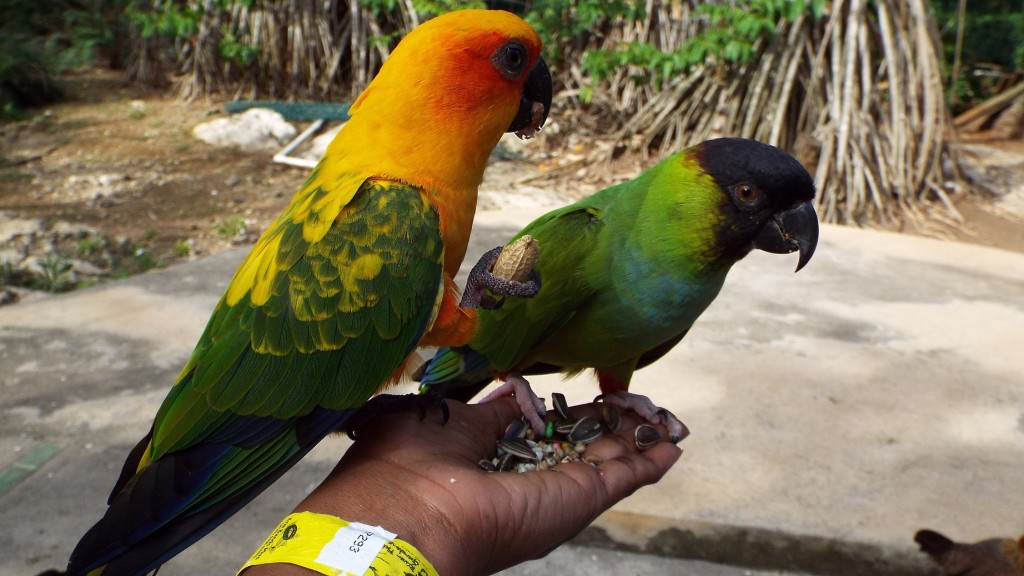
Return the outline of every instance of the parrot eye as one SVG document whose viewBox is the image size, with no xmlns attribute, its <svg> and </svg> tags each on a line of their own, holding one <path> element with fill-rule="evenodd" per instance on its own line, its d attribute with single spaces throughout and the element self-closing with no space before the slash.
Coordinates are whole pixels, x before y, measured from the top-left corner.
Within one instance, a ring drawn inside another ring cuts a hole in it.
<svg viewBox="0 0 1024 576">
<path fill-rule="evenodd" d="M 515 40 L 507 43 L 502 46 L 497 50 L 492 58 L 492 62 L 502 75 L 510 79 L 518 78 L 524 71 L 529 59 L 529 55 L 526 46 L 520 42 Z"/>
<path fill-rule="evenodd" d="M 760 189 L 751 184 L 745 183 L 741 183 L 733 187 L 733 195 L 739 203 L 746 207 L 756 207 L 762 203 L 763 198 L 763 194 Z"/>
</svg>

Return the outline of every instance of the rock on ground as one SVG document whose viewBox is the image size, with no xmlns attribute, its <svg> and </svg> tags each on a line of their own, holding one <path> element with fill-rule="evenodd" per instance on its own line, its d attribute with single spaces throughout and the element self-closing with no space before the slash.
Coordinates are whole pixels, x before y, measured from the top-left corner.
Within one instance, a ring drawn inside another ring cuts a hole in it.
<svg viewBox="0 0 1024 576">
<path fill-rule="evenodd" d="M 194 136 L 214 146 L 228 147 L 233 146 L 248 151 L 276 151 L 297 135 L 297 129 L 286 121 L 280 113 L 265 109 L 253 108 L 237 115 L 217 119 L 197 125 L 192 132 Z"/>
</svg>

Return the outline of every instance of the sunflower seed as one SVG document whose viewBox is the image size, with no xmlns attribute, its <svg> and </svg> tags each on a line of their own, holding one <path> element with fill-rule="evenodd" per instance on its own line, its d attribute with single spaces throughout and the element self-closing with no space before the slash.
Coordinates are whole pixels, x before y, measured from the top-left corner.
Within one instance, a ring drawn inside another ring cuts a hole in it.
<svg viewBox="0 0 1024 576">
<path fill-rule="evenodd" d="M 655 428 L 648 424 L 642 424 L 636 428 L 634 435 L 635 443 L 638 449 L 643 451 L 652 447 L 661 441 L 660 432 Z"/>
<path fill-rule="evenodd" d="M 568 435 L 572 430 L 576 424 L 576 421 L 568 420 L 561 420 L 555 423 L 555 432 L 562 435 Z"/>
<path fill-rule="evenodd" d="M 566 398 L 562 393 L 555 392 L 551 394 L 552 405 L 556 411 L 563 420 L 572 420 L 572 417 L 570 413 Z"/>
<path fill-rule="evenodd" d="M 581 442 L 585 444 L 594 441 L 601 437 L 601 424 L 594 418 L 588 416 L 578 420 L 568 435 L 568 439 L 573 442 Z"/>
<path fill-rule="evenodd" d="M 503 439 L 497 441 L 497 446 L 507 454 L 523 459 L 534 461 L 538 460 L 534 450 L 527 444 L 525 440 L 509 440 Z"/>
<path fill-rule="evenodd" d="M 494 472 L 498 470 L 496 464 L 491 460 L 485 459 L 481 459 L 478 464 L 480 468 L 486 471 L 490 472 Z"/>
<path fill-rule="evenodd" d="M 514 467 L 515 463 L 515 456 L 511 453 L 507 452 L 499 458 L 496 466 L 498 471 L 506 471 L 510 470 Z"/>
<path fill-rule="evenodd" d="M 512 421 L 506 429 L 504 438 L 508 440 L 519 439 L 525 438 L 528 427 L 527 422 L 521 418 Z"/>
</svg>

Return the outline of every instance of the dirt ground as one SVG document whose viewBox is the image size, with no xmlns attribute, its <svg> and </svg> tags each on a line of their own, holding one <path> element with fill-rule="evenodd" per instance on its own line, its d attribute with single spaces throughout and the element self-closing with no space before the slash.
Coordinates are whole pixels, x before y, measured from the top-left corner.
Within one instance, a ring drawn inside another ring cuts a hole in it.
<svg viewBox="0 0 1024 576">
<path fill-rule="evenodd" d="M 0 126 L 0 244 L 0 260 L 24 258 L 29 251 L 55 252 L 81 263 L 88 283 L 109 276 L 123 276 L 183 259 L 203 256 L 252 242 L 282 209 L 308 171 L 273 163 L 268 153 L 216 148 L 194 138 L 190 132 L 196 124 L 225 114 L 219 101 L 179 102 L 171 91 L 159 93 L 122 85 L 115 73 L 92 72 L 67 79 L 73 100 L 50 107 L 32 119 Z M 949 235 L 964 241 L 1024 252 L 1024 210 L 1006 209 L 1001 198 L 987 195 L 962 198 L 956 204 L 966 221 L 963 230 L 949 230 Z M 975 139 L 969 148 L 985 177 L 994 181 L 993 189 L 1001 193 L 1016 186 L 1024 172 L 1024 142 Z M 37 222 L 25 232 L 20 246 L 10 246 L 25 222 Z M 14 282 L 8 266 L 0 284 Z M 567 180 L 559 188 L 572 186 Z"/>
<path fill-rule="evenodd" d="M 267 154 L 212 147 L 192 137 L 191 130 L 196 124 L 224 114 L 220 102 L 179 103 L 171 93 L 148 93 L 138 88 L 122 86 L 116 74 L 91 74 L 71 79 L 75 100 L 54 106 L 31 120 L 1 126 L 0 211 L 11 217 L 67 222 L 80 227 L 75 230 L 95 229 L 115 245 L 128 244 L 132 255 L 144 249 L 160 264 L 177 259 L 211 254 L 237 244 L 253 240 L 281 209 L 305 177 L 304 170 L 273 163 Z"/>
</svg>

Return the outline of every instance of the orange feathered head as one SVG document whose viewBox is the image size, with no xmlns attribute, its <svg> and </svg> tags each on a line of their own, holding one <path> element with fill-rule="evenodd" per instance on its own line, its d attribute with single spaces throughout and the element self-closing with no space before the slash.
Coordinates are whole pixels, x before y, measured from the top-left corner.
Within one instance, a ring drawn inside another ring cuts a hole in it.
<svg viewBox="0 0 1024 576">
<path fill-rule="evenodd" d="M 535 31 L 519 17 L 507 12 L 484 10 L 462 10 L 442 15 L 420 25 L 403 39 L 349 111 L 352 118 L 327 153 L 344 155 L 347 163 L 364 157 L 366 166 L 388 172 L 379 176 L 397 178 L 434 189 L 478 187 L 488 155 L 506 130 L 529 134 L 542 126 L 551 103 L 551 78 L 540 56 L 541 43 Z"/>
</svg>

